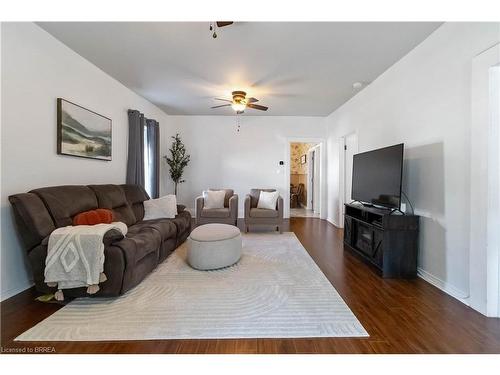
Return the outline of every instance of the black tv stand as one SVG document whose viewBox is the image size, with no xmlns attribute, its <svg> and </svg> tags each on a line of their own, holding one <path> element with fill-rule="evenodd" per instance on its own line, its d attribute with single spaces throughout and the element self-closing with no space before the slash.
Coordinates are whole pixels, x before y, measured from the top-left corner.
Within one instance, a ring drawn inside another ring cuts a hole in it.
<svg viewBox="0 0 500 375">
<path fill-rule="evenodd" d="M 363 202 L 359 202 L 365 207 L 371 207 L 375 208 L 375 205 L 369 203 Z"/>
<path fill-rule="evenodd" d="M 389 211 L 391 213 L 395 212 L 399 212 L 404 215 L 404 214 L 401 210 L 397 208 L 393 208 L 378 206 L 374 204 L 360 201 L 355 200 L 349 203 L 351 205 L 356 205 L 356 201 L 357 202 L 364 207 L 371 208 L 375 208 L 381 210 Z"/>
<path fill-rule="evenodd" d="M 383 277 L 392 278 L 414 278 L 417 274 L 418 241 L 419 217 L 414 215 L 392 215 L 394 210 L 365 206 L 361 204 L 350 203 L 345 205 L 344 226 L 344 247 L 353 252 L 364 260 L 377 268 Z"/>
</svg>

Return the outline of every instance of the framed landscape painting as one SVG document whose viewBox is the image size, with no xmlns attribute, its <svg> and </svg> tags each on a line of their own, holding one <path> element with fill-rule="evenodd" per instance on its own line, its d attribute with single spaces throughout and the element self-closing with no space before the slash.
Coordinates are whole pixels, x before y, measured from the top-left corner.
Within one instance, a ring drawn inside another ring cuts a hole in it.
<svg viewBox="0 0 500 375">
<path fill-rule="evenodd" d="M 63 99 L 58 97 L 57 102 L 57 154 L 97 159 L 111 161 L 112 133 L 112 123 L 111 119 Z"/>
</svg>

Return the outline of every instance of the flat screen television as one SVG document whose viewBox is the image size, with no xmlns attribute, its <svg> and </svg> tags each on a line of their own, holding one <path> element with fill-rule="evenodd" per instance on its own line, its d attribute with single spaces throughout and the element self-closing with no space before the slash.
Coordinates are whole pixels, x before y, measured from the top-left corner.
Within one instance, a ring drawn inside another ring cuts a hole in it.
<svg viewBox="0 0 500 375">
<path fill-rule="evenodd" d="M 366 204 L 390 208 L 400 209 L 401 198 L 402 178 L 403 160 L 404 144 L 398 144 L 396 145 L 357 154 L 353 156 L 352 190 L 351 195 L 352 199 Z"/>
</svg>

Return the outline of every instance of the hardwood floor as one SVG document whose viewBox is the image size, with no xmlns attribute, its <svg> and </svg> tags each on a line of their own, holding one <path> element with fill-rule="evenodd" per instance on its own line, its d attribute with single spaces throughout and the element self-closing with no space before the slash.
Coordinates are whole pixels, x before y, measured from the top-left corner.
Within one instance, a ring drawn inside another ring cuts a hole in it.
<svg viewBox="0 0 500 375">
<path fill-rule="evenodd" d="M 486 318 L 422 280 L 393 280 L 380 278 L 374 270 L 350 253 L 343 251 L 341 231 L 325 221 L 313 218 L 292 218 L 285 229 L 293 231 L 363 325 L 370 335 L 369 338 L 268 339 L 222 340 L 173 340 L 106 342 L 71 342 L 19 343 L 12 341 L 15 337 L 59 309 L 59 305 L 34 302 L 34 291 L 28 290 L 1 303 L 1 327 L 2 351 L 23 350 L 36 352 L 38 346 L 53 349 L 58 353 L 500 353 L 500 319 Z"/>
</svg>

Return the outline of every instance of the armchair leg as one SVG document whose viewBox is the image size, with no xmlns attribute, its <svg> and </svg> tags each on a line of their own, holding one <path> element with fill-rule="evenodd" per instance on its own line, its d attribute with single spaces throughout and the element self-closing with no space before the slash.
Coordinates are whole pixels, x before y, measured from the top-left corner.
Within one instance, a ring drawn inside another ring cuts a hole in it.
<svg viewBox="0 0 500 375">
<path fill-rule="evenodd" d="M 249 226 L 247 225 L 245 225 L 245 232 L 248 233 L 249 231 Z"/>
<path fill-rule="evenodd" d="M 282 229 L 281 224 L 279 227 L 278 225 L 278 230 L 281 235 L 282 233 Z"/>
</svg>

